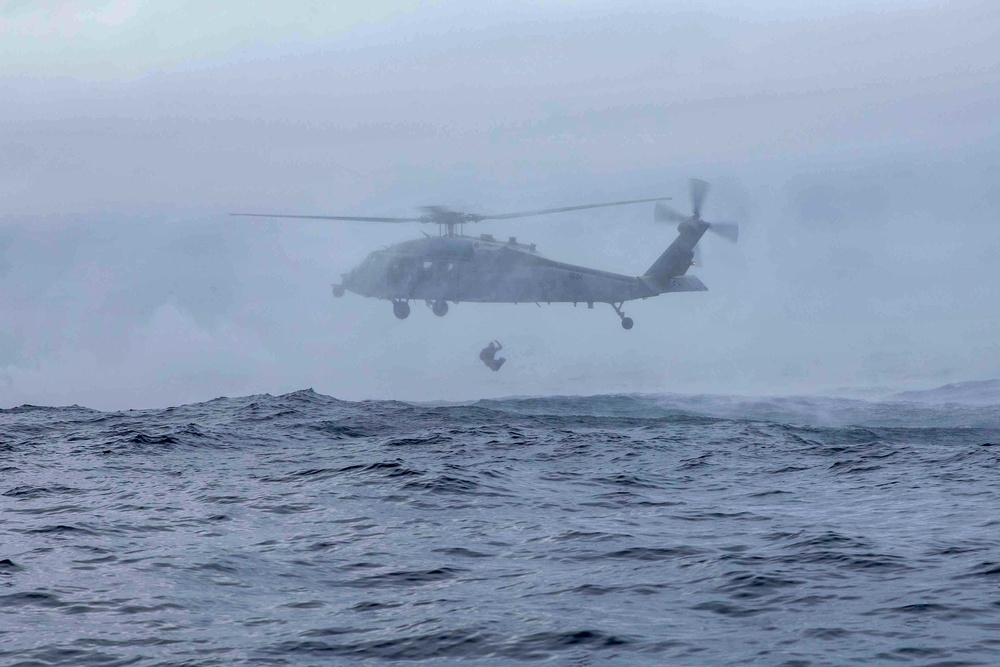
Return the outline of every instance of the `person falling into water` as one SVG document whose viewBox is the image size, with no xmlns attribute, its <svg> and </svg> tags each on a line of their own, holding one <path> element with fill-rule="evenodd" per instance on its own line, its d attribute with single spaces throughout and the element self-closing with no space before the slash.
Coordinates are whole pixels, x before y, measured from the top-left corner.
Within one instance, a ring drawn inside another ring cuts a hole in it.
<svg viewBox="0 0 1000 667">
<path fill-rule="evenodd" d="M 480 352 L 480 358 L 486 366 L 490 368 L 494 371 L 498 371 L 503 364 L 505 363 L 506 359 L 502 357 L 498 359 L 495 355 L 498 351 L 502 349 L 502 345 L 497 341 L 494 340 Z"/>
</svg>

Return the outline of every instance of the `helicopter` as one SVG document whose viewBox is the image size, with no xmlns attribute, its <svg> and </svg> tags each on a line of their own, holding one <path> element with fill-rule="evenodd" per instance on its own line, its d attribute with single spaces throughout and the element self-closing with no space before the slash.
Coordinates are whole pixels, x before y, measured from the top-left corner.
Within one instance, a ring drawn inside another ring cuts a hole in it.
<svg viewBox="0 0 1000 667">
<path fill-rule="evenodd" d="M 730 222 L 705 222 L 700 215 L 710 184 L 698 179 L 690 179 L 691 215 L 684 215 L 662 203 L 670 197 L 611 202 L 491 215 L 457 212 L 441 206 L 422 207 L 423 215 L 409 218 L 248 213 L 231 213 L 238 216 L 394 223 L 416 222 L 438 224 L 438 236 L 424 234 L 424 238 L 405 241 L 372 252 L 361 264 L 342 276 L 342 282 L 332 286 L 334 296 L 341 297 L 347 292 L 391 301 L 395 317 L 403 321 L 411 314 L 410 301 L 425 301 L 435 315 L 442 317 L 449 312 L 449 302 L 512 303 L 587 303 L 590 309 L 597 303 L 608 303 L 618 315 L 625 330 L 630 330 L 635 322 L 621 310 L 625 302 L 675 292 L 707 291 L 707 287 L 696 277 L 686 273 L 694 263 L 698 243 L 707 230 L 735 243 L 738 237 L 738 225 Z M 499 220 L 654 202 L 654 222 L 678 223 L 678 236 L 641 276 L 630 276 L 551 260 L 538 253 L 535 244 L 519 243 L 514 236 L 503 242 L 488 234 L 465 236 L 464 225 L 489 220 Z"/>
</svg>

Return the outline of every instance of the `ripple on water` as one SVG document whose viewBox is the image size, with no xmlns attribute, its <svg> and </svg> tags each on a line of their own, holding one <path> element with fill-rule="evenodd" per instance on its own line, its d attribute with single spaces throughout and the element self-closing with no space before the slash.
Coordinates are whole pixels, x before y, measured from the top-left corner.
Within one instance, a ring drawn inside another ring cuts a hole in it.
<svg viewBox="0 0 1000 667">
<path fill-rule="evenodd" d="M 505 399 L 432 407 L 392 402 L 349 403 L 309 392 L 222 399 L 164 410 L 104 413 L 77 408 L 19 408 L 0 412 L 0 663 L 31 665 L 129 665 L 332 664 L 394 660 L 501 664 L 549 660 L 559 664 L 1000 664 L 1000 543 L 995 508 L 1000 506 L 1000 424 L 995 407 L 921 407 L 829 399 L 755 399 L 620 396 Z"/>
</svg>

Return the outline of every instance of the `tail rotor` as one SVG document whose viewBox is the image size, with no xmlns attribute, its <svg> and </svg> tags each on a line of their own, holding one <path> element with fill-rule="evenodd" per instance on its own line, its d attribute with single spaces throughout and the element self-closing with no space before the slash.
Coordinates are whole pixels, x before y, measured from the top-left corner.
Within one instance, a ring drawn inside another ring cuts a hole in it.
<svg viewBox="0 0 1000 667">
<path fill-rule="evenodd" d="M 709 184 L 705 181 L 698 179 L 690 179 L 689 185 L 690 189 L 690 195 L 692 203 L 693 216 L 700 220 L 700 212 L 709 189 Z"/>
<path fill-rule="evenodd" d="M 692 209 L 692 215 L 688 216 L 662 203 L 656 203 L 654 210 L 654 220 L 658 222 L 679 224 L 680 228 L 687 223 L 697 226 L 704 225 L 706 229 L 733 243 L 737 243 L 739 231 L 738 224 L 733 222 L 706 222 L 701 217 L 701 210 L 707 197 L 709 186 L 708 182 L 698 179 L 690 179 L 690 194 Z"/>
</svg>

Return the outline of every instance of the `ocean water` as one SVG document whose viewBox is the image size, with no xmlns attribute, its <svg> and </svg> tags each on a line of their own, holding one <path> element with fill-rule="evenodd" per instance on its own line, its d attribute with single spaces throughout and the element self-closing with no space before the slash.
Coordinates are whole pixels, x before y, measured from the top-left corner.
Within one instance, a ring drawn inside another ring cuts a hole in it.
<svg viewBox="0 0 1000 667">
<path fill-rule="evenodd" d="M 429 664 L 507 664 L 548 660 L 551 664 L 694 665 L 1000 665 L 1000 406 L 799 397 L 764 399 L 668 396 L 615 396 L 528 398 L 445 405 L 340 401 L 308 390 L 280 396 L 226 398 L 169 409 L 121 412 L 27 406 L 0 411 L 0 665 L 321 665 L 402 661 Z"/>
</svg>

